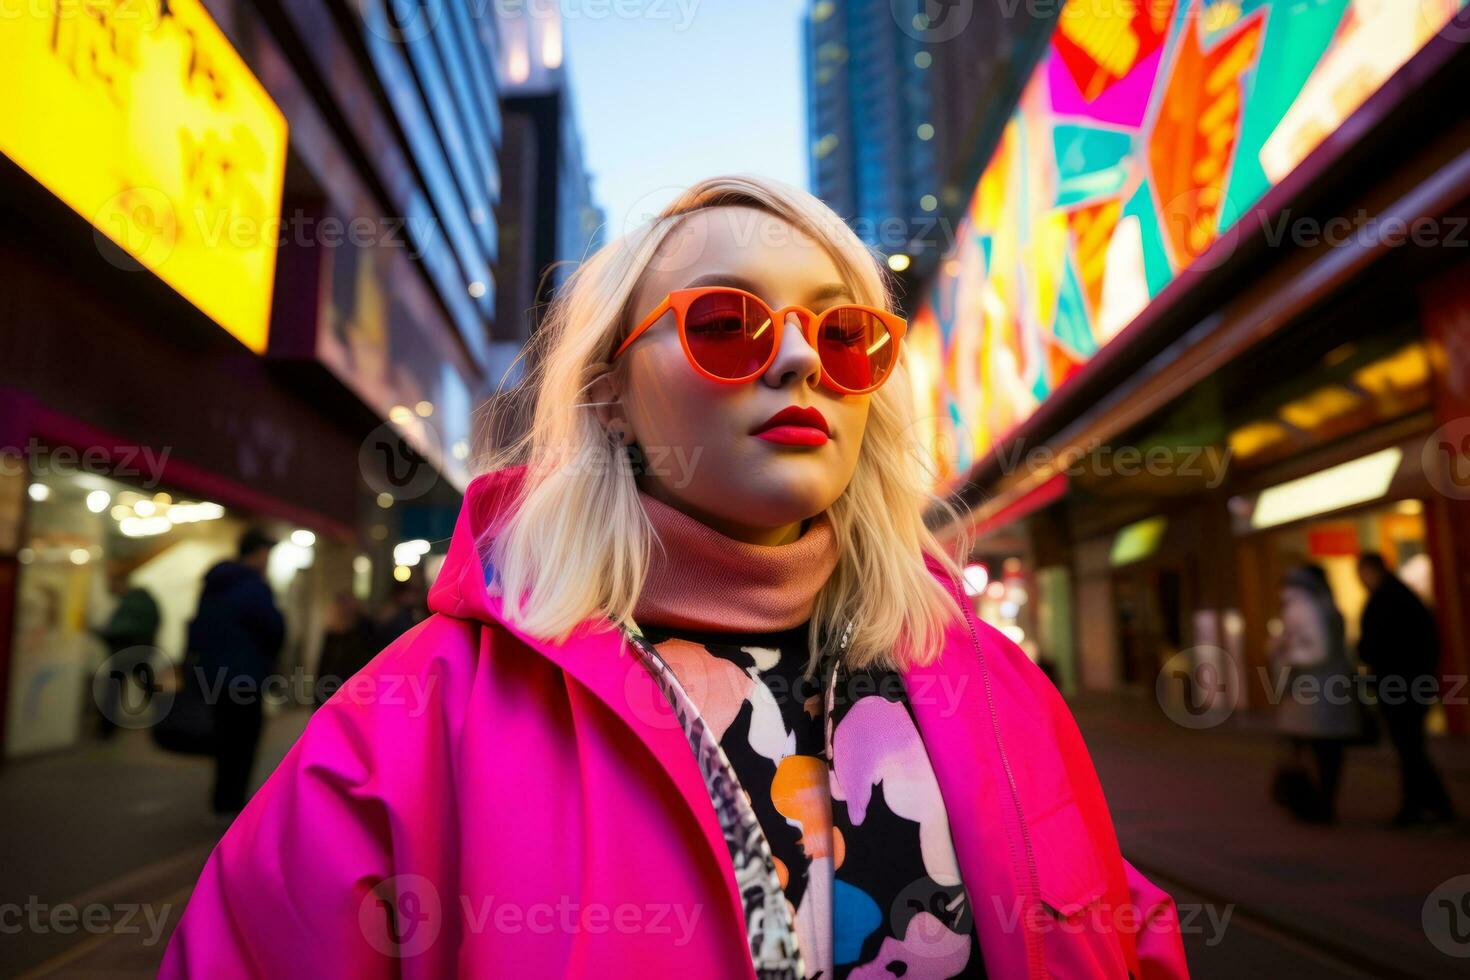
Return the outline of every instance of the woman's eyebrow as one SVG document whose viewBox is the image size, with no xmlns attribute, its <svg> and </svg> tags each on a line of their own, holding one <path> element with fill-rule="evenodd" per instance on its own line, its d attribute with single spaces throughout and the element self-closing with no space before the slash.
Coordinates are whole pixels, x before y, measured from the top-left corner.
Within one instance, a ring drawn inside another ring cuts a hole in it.
<svg viewBox="0 0 1470 980">
<path fill-rule="evenodd" d="M 815 305 L 822 302 L 842 297 L 853 299 L 851 291 L 846 284 L 839 282 L 832 282 L 823 285 L 814 290 L 809 296 L 808 305 Z"/>
<path fill-rule="evenodd" d="M 728 286 L 741 289 L 764 298 L 763 290 L 753 281 L 737 274 L 711 273 L 694 278 L 684 288 L 696 288 L 706 286 Z M 840 297 L 853 298 L 850 288 L 843 282 L 830 282 L 817 287 L 807 296 L 807 305 L 811 306 Z"/>
</svg>

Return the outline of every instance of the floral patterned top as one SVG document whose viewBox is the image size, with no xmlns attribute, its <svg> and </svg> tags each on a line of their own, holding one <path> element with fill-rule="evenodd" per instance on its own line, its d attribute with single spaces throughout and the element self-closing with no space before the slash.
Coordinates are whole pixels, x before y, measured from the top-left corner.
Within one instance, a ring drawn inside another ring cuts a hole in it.
<svg viewBox="0 0 1470 980">
<path fill-rule="evenodd" d="M 890 670 L 846 671 L 831 656 L 816 677 L 806 677 L 807 625 L 769 634 L 708 632 L 652 626 L 627 633 L 675 708 L 694 748 L 732 853 L 758 975 L 814 979 L 984 977 L 973 913 L 959 874 L 944 805 L 899 673 Z"/>
</svg>

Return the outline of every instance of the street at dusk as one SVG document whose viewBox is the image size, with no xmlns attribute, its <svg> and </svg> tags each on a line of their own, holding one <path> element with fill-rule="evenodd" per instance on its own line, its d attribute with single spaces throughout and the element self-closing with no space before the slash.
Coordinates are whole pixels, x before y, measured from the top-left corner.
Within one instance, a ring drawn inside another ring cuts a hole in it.
<svg viewBox="0 0 1470 980">
<path fill-rule="evenodd" d="M 747 980 L 1451 977 L 1470 963 L 1470 109 L 1469 0 L 0 0 L 0 639 L 0 977 L 691 977 Z"/>
</svg>

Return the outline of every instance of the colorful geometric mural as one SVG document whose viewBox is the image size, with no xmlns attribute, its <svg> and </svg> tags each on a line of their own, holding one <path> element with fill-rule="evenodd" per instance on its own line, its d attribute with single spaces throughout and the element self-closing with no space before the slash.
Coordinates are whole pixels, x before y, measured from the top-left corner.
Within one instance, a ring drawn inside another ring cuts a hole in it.
<svg viewBox="0 0 1470 980">
<path fill-rule="evenodd" d="M 1296 167 L 1450 21 L 1470 0 L 1139 0 L 1129 3 L 1068 0 L 1044 58 L 1032 76 L 977 186 L 924 305 L 913 317 L 905 352 L 915 384 L 916 409 L 944 483 L 964 473 L 1136 318 L 1160 292 Z"/>
</svg>

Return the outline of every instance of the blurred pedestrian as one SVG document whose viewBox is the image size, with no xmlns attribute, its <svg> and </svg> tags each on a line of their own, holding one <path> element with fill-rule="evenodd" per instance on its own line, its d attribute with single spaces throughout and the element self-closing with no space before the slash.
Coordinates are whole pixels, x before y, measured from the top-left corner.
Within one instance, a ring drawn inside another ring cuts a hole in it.
<svg viewBox="0 0 1470 980">
<path fill-rule="evenodd" d="M 264 575 L 274 540 L 258 529 L 249 529 L 240 538 L 237 559 L 219 562 L 206 573 L 197 614 L 189 628 L 189 649 L 197 656 L 207 690 L 216 692 L 214 709 L 216 770 L 211 804 L 217 817 L 225 818 L 243 808 L 262 726 L 262 685 L 274 667 L 284 639 L 284 622 Z"/>
<path fill-rule="evenodd" d="M 1275 667 L 1285 672 L 1284 697 L 1277 709 L 1276 728 L 1290 740 L 1297 763 L 1277 775 L 1276 798 L 1299 818 L 1316 823 L 1335 822 L 1335 802 L 1346 745 L 1361 735 L 1362 725 L 1358 700 L 1353 692 L 1354 671 L 1347 654 L 1344 619 L 1335 604 L 1325 574 L 1319 566 L 1306 564 L 1291 569 L 1284 577 L 1281 590 L 1281 631 L 1270 654 Z"/>
<path fill-rule="evenodd" d="M 1395 826 L 1447 822 L 1455 818 L 1451 800 L 1427 752 L 1423 722 L 1437 693 L 1438 638 L 1434 616 L 1410 587 L 1389 570 L 1381 554 L 1367 551 L 1358 560 L 1358 575 L 1369 596 L 1362 614 L 1358 654 L 1377 682 L 1379 708 L 1401 763 L 1402 802 L 1393 822 Z"/>
<path fill-rule="evenodd" d="M 355 597 L 347 592 L 339 592 L 333 600 L 314 687 L 314 702 L 318 707 L 369 661 L 379 650 L 373 623 L 361 609 Z"/>
<path fill-rule="evenodd" d="M 108 573 L 108 589 L 118 601 L 106 622 L 96 633 L 108 649 L 99 707 L 100 711 L 99 734 L 108 739 L 118 730 L 117 717 L 122 708 L 123 691 L 130 679 L 151 691 L 154 685 L 152 674 L 157 631 L 160 623 L 160 612 L 156 601 L 146 589 L 131 585 L 126 569 L 115 565 Z"/>
<path fill-rule="evenodd" d="M 428 616 L 428 612 L 425 600 L 419 589 L 407 582 L 395 582 L 377 616 L 377 644 L 380 648 L 389 644 Z"/>
</svg>

